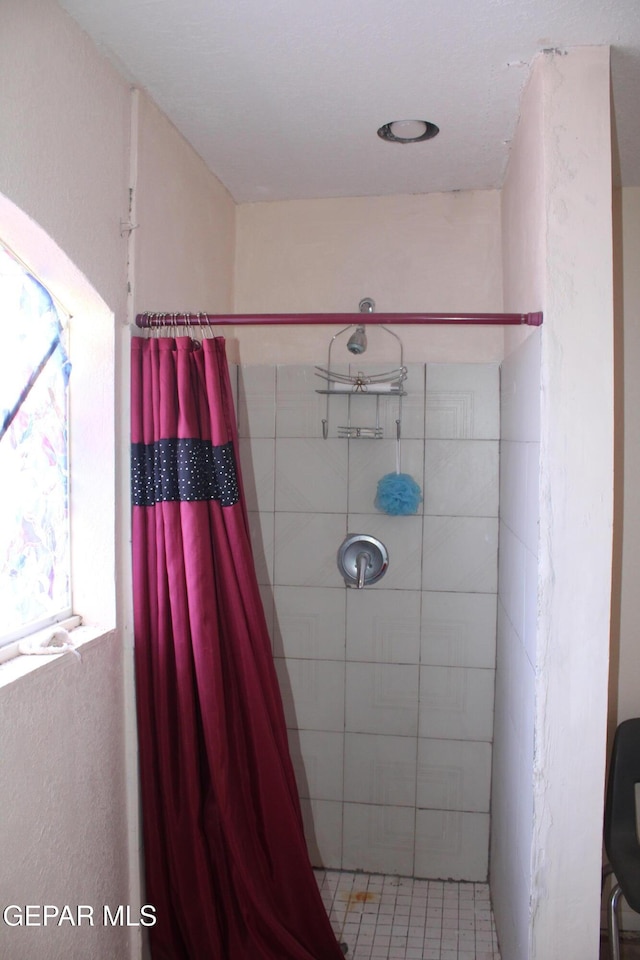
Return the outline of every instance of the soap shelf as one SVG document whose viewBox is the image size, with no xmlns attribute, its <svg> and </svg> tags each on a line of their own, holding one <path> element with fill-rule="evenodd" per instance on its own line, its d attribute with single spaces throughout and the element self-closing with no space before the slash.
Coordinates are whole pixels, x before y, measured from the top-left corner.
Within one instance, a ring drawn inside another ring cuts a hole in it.
<svg viewBox="0 0 640 960">
<path fill-rule="evenodd" d="M 316 375 L 325 381 L 325 386 L 316 390 L 318 394 L 326 395 L 326 415 L 322 422 L 322 433 L 325 440 L 329 434 L 329 422 L 330 402 L 331 396 L 347 396 L 347 425 L 337 427 L 338 438 L 361 439 L 382 439 L 384 434 L 383 428 L 380 424 L 380 398 L 398 398 L 398 415 L 396 421 L 396 439 L 400 440 L 402 413 L 402 397 L 406 395 L 404 384 L 407 378 L 407 369 L 403 362 L 403 348 L 401 339 L 392 331 L 380 324 L 379 328 L 394 338 L 399 346 L 400 358 L 400 365 L 385 372 L 368 374 L 360 370 L 353 374 L 341 373 L 331 368 L 332 347 L 336 339 L 352 329 L 353 325 L 344 328 L 332 337 L 329 346 L 327 368 L 316 366 Z M 357 396 L 364 397 L 375 397 L 375 422 L 373 426 L 357 426 L 351 424 L 351 410 L 352 398 Z"/>
</svg>

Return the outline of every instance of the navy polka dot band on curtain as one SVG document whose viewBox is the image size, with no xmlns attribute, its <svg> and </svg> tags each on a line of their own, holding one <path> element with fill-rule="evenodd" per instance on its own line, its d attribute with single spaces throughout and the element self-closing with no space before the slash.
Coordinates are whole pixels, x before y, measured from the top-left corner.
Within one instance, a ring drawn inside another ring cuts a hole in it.
<svg viewBox="0 0 640 960">
<path fill-rule="evenodd" d="M 232 506 L 240 500 L 236 466 L 232 442 L 221 445 L 214 445 L 209 441 L 188 438 L 174 439 L 161 440 L 151 444 L 132 443 L 132 501 L 135 506 L 150 506 L 163 501 L 194 501 L 217 500 L 224 506 Z"/>
</svg>

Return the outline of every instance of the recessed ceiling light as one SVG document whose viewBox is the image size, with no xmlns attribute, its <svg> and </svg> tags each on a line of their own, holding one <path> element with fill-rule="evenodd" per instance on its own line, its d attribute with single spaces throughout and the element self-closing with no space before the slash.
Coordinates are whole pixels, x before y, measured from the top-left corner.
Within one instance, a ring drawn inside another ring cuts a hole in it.
<svg viewBox="0 0 640 960">
<path fill-rule="evenodd" d="M 422 120 L 401 120 L 387 123 L 378 129 L 377 134 L 383 139 L 391 142 L 404 143 L 412 143 L 419 142 L 433 138 L 439 133 L 439 129 L 435 124 Z"/>
</svg>

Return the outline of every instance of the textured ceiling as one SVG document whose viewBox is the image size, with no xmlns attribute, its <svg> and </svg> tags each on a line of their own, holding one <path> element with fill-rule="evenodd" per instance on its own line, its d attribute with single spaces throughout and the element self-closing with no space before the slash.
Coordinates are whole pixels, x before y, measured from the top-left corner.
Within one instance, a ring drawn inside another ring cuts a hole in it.
<svg viewBox="0 0 640 960">
<path fill-rule="evenodd" d="M 606 44 L 612 45 L 613 100 L 620 157 L 620 182 L 640 186 L 640 0 L 183 0 L 181 0 L 62 0 L 62 4 L 133 83 L 145 88 L 238 202 L 500 188 L 519 111 L 520 96 L 535 55 L 544 49 Z M 390 120 L 423 118 L 438 124 L 441 132 L 434 140 L 410 145 L 385 143 L 376 136 L 377 128 Z"/>
</svg>

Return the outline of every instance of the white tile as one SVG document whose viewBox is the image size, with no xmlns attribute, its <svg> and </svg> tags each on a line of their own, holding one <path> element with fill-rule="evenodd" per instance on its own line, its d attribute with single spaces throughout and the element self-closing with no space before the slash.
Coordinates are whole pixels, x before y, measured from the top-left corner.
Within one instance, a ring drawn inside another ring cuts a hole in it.
<svg viewBox="0 0 640 960">
<path fill-rule="evenodd" d="M 404 736 L 415 736 L 417 732 L 419 683 L 418 671 L 414 666 L 389 664 L 347 663 L 346 668 L 346 729 L 353 732 L 375 733 Z"/>
<path fill-rule="evenodd" d="M 343 804 L 335 801 L 302 799 L 301 804 L 305 835 L 310 859 L 313 866 L 335 869 L 340 869 L 342 861 L 342 820 Z"/>
<path fill-rule="evenodd" d="M 477 740 L 491 741 L 493 730 L 494 680 L 494 670 L 470 668 L 423 666 L 420 671 L 420 703 L 419 736 L 438 739 Z"/>
<path fill-rule="evenodd" d="M 275 440 L 267 438 L 240 439 L 239 448 L 242 477 L 247 509 L 251 511 L 260 510 L 273 512 L 275 500 Z"/>
<path fill-rule="evenodd" d="M 531 552 L 537 555 L 538 551 L 539 531 L 539 515 L 540 511 L 539 494 L 540 448 L 540 443 L 526 443 L 527 462 L 526 467 L 526 486 L 525 525 L 523 539 L 526 545 Z"/>
<path fill-rule="evenodd" d="M 498 441 L 472 440 L 432 440 L 427 441 L 425 449 L 424 513 L 434 515 L 493 517 L 498 515 L 499 446 Z"/>
<path fill-rule="evenodd" d="M 499 369 L 497 364 L 428 364 L 426 372 L 426 438 L 457 439 L 470 438 L 479 439 L 498 439 L 500 435 L 499 428 Z"/>
<path fill-rule="evenodd" d="M 540 434 L 540 364 L 541 334 L 539 329 L 530 336 L 512 353 L 504 361 L 501 368 L 501 419 L 502 435 L 505 439 L 524 441 L 538 441 Z"/>
<path fill-rule="evenodd" d="M 342 732 L 307 730 L 288 730 L 290 753 L 294 768 L 300 796 L 326 800 L 343 801 L 344 734 Z"/>
<path fill-rule="evenodd" d="M 346 652 L 348 660 L 377 662 L 414 664 L 419 662 L 420 646 L 420 592 L 414 591 L 380 589 L 375 590 L 347 590 L 347 639 Z"/>
<path fill-rule="evenodd" d="M 506 525 L 501 523 L 500 528 L 499 568 L 498 589 L 501 602 L 518 635 L 521 639 L 524 634 L 525 565 L 526 559 L 526 549 L 521 541 L 517 539 Z"/>
<path fill-rule="evenodd" d="M 238 368 L 238 400 L 237 404 L 239 432 L 240 437 L 264 437 L 271 438 L 275 437 L 275 393 L 276 375 L 274 366 L 253 366 L 243 365 Z"/>
<path fill-rule="evenodd" d="M 346 590 L 342 587 L 333 588 L 294 586 L 277 586 L 274 591 L 276 617 L 274 635 L 274 655 L 297 658 L 344 660 L 345 655 L 345 624 Z"/>
<path fill-rule="evenodd" d="M 493 668 L 495 664 L 496 630 L 496 598 L 494 594 L 436 592 L 425 592 L 422 596 L 421 662 L 425 664 L 447 666 Z"/>
<path fill-rule="evenodd" d="M 274 570 L 275 582 L 279 585 L 344 586 L 344 581 L 337 568 L 337 556 L 338 550 L 346 535 L 346 523 L 344 514 L 310 514 L 282 512 L 275 514 L 275 549 Z"/>
<path fill-rule="evenodd" d="M 428 810 L 418 810 L 416 814 L 416 835 L 415 876 L 471 881 L 486 881 L 488 864 L 489 815 L 481 813 L 468 813 Z"/>
<path fill-rule="evenodd" d="M 278 365 L 277 370 L 276 398 L 277 402 L 276 423 L 276 436 L 281 437 L 297 437 L 301 438 L 322 437 L 322 422 L 327 416 L 327 397 L 316 392 L 326 387 L 326 382 L 316 375 L 315 367 L 311 365 Z M 345 395 L 330 398 L 329 414 L 330 437 L 337 437 L 336 425 L 346 421 L 347 399 Z"/>
<path fill-rule="evenodd" d="M 411 875 L 413 871 L 414 845 L 414 812 L 411 808 L 344 803 L 344 829 L 343 868 L 395 874 Z"/>
<path fill-rule="evenodd" d="M 269 585 L 273 583 L 274 558 L 274 513 L 264 512 L 248 511 L 249 531 L 258 583 L 262 585 Z"/>
<path fill-rule="evenodd" d="M 527 550 L 525 554 L 524 575 L 524 633 L 522 639 L 530 664 L 535 665 L 537 661 L 538 606 L 538 592 L 539 570 L 537 557 Z"/>
<path fill-rule="evenodd" d="M 323 661 L 277 658 L 275 661 L 287 724 L 292 729 L 309 729 L 327 731 L 342 731 L 344 727 L 345 664 L 334 661 Z"/>
<path fill-rule="evenodd" d="M 379 481 L 386 475 L 396 473 L 396 461 L 397 445 L 395 440 L 364 440 L 349 440 L 349 496 L 348 507 L 351 514 L 365 513 L 370 515 L 377 509 L 374 505 Z M 422 489 L 424 440 L 402 440 L 401 447 L 401 472 L 409 474 Z M 421 514 L 424 506 L 420 503 L 416 513 Z"/>
<path fill-rule="evenodd" d="M 489 813 L 491 765 L 491 744 L 484 742 L 468 742 L 453 740 L 440 740 L 421 738 L 418 741 L 417 806 L 421 808 Z"/>
<path fill-rule="evenodd" d="M 275 468 L 276 484 L 275 505 L 277 511 L 344 513 L 347 508 L 347 462 L 348 446 L 346 440 L 313 438 L 284 438 L 278 437 L 275 448 L 276 464 Z"/>
<path fill-rule="evenodd" d="M 516 536 L 522 539 L 526 523 L 527 469 L 527 444 L 511 441 L 501 441 L 500 449 L 500 518 L 512 531 Z"/>
<path fill-rule="evenodd" d="M 416 792 L 416 738 L 352 733 L 346 733 L 345 740 L 344 800 L 348 801 L 386 805 L 415 806 Z"/>
<path fill-rule="evenodd" d="M 406 516 L 392 517 L 381 514 L 353 515 L 348 516 L 348 528 L 350 533 L 361 533 L 374 536 L 386 546 L 389 556 L 389 567 L 383 578 L 367 590 L 389 589 L 419 590 L 421 582 L 422 528 L 422 516 Z"/>
<path fill-rule="evenodd" d="M 497 592 L 497 565 L 498 523 L 497 518 L 457 517 L 424 517 L 423 590 L 492 593 Z"/>
<path fill-rule="evenodd" d="M 530 757 L 530 767 L 533 763 L 535 701 L 535 669 L 503 609 L 499 603 L 498 610 L 498 646 L 495 703 L 496 725 L 500 722 L 507 724 L 513 730 L 519 758 Z"/>
</svg>

